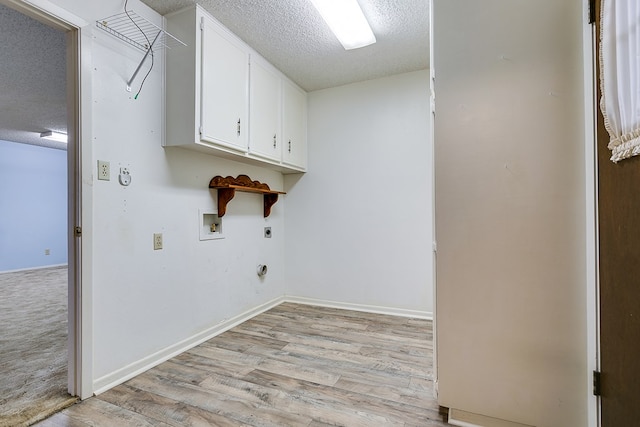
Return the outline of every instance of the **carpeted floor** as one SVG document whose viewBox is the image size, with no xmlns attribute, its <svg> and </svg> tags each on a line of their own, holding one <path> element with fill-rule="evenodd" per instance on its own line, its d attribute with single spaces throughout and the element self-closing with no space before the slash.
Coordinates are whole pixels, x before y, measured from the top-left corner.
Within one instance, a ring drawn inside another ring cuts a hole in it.
<svg viewBox="0 0 640 427">
<path fill-rule="evenodd" d="M 67 393 L 67 266 L 0 274 L 0 427 L 29 425 L 56 411 L 73 403 L 77 400 Z"/>
</svg>

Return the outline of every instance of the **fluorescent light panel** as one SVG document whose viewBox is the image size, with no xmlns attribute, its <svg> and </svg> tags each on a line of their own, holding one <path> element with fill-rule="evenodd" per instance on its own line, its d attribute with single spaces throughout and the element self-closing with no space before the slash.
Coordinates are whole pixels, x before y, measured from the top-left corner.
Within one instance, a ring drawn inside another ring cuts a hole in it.
<svg viewBox="0 0 640 427">
<path fill-rule="evenodd" d="M 310 0 L 314 5 L 346 50 L 354 49 L 370 45 L 376 42 L 375 37 L 357 1 L 358 0 Z"/>
<path fill-rule="evenodd" d="M 68 139 L 66 134 L 58 132 L 52 131 L 45 131 L 47 132 L 42 132 L 40 135 L 41 138 L 54 141 L 67 143 Z"/>
</svg>

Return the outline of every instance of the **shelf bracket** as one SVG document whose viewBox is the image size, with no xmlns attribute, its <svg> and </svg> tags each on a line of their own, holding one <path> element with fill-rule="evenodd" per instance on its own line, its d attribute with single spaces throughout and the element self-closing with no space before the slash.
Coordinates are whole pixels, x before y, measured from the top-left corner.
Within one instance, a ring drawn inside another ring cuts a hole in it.
<svg viewBox="0 0 640 427">
<path fill-rule="evenodd" d="M 235 188 L 218 188 L 218 217 L 223 217 L 226 212 L 226 207 L 229 202 L 234 198 L 235 194 Z"/>
<path fill-rule="evenodd" d="M 271 212 L 271 207 L 277 202 L 278 198 L 278 194 L 276 193 L 265 193 L 263 197 L 264 199 L 264 216 L 265 218 L 269 216 Z"/>
<path fill-rule="evenodd" d="M 230 176 L 224 177 L 220 176 L 216 176 L 210 181 L 209 188 L 213 189 L 217 189 L 218 195 L 218 217 L 223 217 L 226 212 L 226 208 L 229 201 L 233 199 L 235 195 L 235 191 L 249 192 L 263 195 L 263 215 L 265 218 L 270 215 L 272 206 L 276 203 L 280 194 L 287 194 L 280 191 L 271 190 L 267 184 L 257 181 L 253 181 L 246 175 L 239 175 L 236 179 Z"/>
<path fill-rule="evenodd" d="M 131 85 L 133 81 L 136 77 L 142 66 L 149 55 L 153 50 L 153 48 L 156 43 L 156 42 L 162 33 L 162 31 L 158 31 L 158 32 L 148 48 L 147 48 L 146 52 L 141 61 L 134 72 L 132 76 L 127 82 L 127 86 L 126 88 L 128 92 L 131 92 Z"/>
</svg>

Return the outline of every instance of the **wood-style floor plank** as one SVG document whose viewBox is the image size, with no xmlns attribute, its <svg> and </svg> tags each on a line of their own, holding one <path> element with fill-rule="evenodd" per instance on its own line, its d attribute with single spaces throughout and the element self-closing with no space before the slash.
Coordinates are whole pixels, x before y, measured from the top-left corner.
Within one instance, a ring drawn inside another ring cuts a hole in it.
<svg viewBox="0 0 640 427">
<path fill-rule="evenodd" d="M 427 407 L 431 409 L 439 409 L 435 402 L 432 390 L 417 390 L 405 387 L 399 387 L 388 385 L 372 384 L 342 376 L 334 386 L 335 388 L 384 399 L 399 403 L 403 403 L 418 407 Z M 428 406 L 426 403 L 433 400 L 434 405 Z"/>
<path fill-rule="evenodd" d="M 447 427 L 434 398 L 432 376 L 432 321 L 313 306 L 284 303 L 100 395 L 73 406 L 40 423 L 40 427 L 131 426 L 244 426 L 267 427 L 299 426 L 312 427 L 343 426 L 356 427 L 387 426 L 410 427 Z"/>
<path fill-rule="evenodd" d="M 60 412 L 55 414 L 41 422 L 37 424 L 40 427 L 89 427 L 89 424 L 71 417 L 67 414 L 63 412 Z"/>
<path fill-rule="evenodd" d="M 305 417 L 299 417 L 269 406 L 258 397 L 248 398 L 239 398 L 230 396 L 219 390 L 208 389 L 187 383 L 165 378 L 151 370 L 127 382 L 131 386 L 175 400 L 179 400 L 189 405 L 224 416 L 235 421 L 239 424 L 247 424 L 253 426 L 258 426 L 280 427 L 289 425 L 294 426 L 306 426 L 312 419 Z"/>
<path fill-rule="evenodd" d="M 184 426 L 212 426 L 231 427 L 240 425 L 237 421 L 225 417 L 220 414 L 189 405 L 183 402 L 165 397 L 158 394 L 135 388 L 126 384 L 101 394 L 98 398 L 107 402 L 138 413 L 152 419 L 165 422 L 170 425 L 179 427 Z"/>
<path fill-rule="evenodd" d="M 314 419 L 334 425 L 354 426 L 359 425 L 367 426 L 388 425 L 404 425 L 405 417 L 413 419 L 421 419 L 425 412 L 420 408 L 412 407 L 402 404 L 395 404 L 375 396 L 369 396 L 319 384 L 296 379 L 289 377 L 256 370 L 247 376 L 247 380 L 256 383 L 260 383 L 286 391 L 292 394 L 296 394 L 305 404 L 307 411 L 314 411 Z"/>
<path fill-rule="evenodd" d="M 106 426 L 117 425 L 121 427 L 169 427 L 165 422 L 151 419 L 145 416 L 113 404 L 109 403 L 97 398 L 86 399 L 82 404 L 77 404 L 61 412 L 76 423 L 83 423 L 89 426 Z"/>
</svg>

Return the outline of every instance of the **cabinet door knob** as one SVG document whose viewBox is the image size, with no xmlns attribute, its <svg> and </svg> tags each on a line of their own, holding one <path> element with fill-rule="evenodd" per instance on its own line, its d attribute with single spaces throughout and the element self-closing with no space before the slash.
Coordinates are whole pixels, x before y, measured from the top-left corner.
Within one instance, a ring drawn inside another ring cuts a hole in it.
<svg viewBox="0 0 640 427">
<path fill-rule="evenodd" d="M 273 148 L 276 148 L 276 134 L 274 134 L 273 141 Z"/>
<path fill-rule="evenodd" d="M 238 119 L 237 124 L 237 135 L 240 136 L 241 134 L 241 119 Z"/>
</svg>

